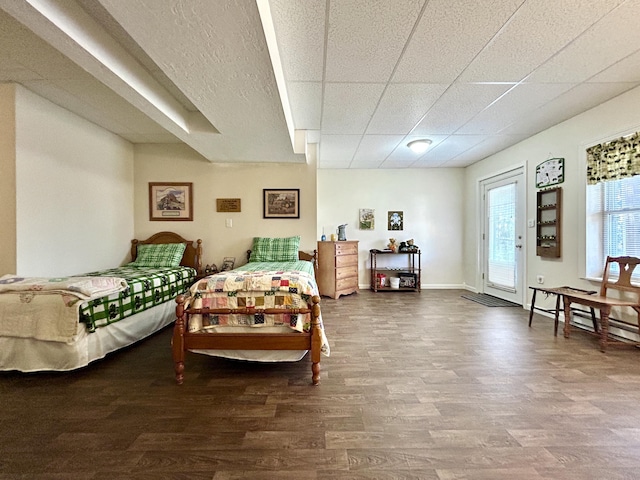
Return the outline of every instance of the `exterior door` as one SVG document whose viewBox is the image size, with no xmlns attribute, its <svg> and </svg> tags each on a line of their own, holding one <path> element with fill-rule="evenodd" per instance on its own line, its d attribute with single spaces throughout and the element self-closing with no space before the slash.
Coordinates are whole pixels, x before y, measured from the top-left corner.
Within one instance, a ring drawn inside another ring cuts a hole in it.
<svg viewBox="0 0 640 480">
<path fill-rule="evenodd" d="M 523 304 L 524 262 L 524 205 L 525 191 L 523 169 L 519 169 L 482 181 L 481 186 L 484 224 L 482 233 L 483 249 L 483 258 L 482 281 L 483 292 L 521 305 Z"/>
</svg>

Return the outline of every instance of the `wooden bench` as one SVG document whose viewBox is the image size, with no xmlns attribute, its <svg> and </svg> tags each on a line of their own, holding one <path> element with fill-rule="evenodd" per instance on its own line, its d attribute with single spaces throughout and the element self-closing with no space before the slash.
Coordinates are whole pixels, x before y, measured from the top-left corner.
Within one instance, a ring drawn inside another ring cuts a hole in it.
<svg viewBox="0 0 640 480">
<path fill-rule="evenodd" d="M 598 295 L 591 295 L 567 292 L 562 294 L 564 305 L 565 322 L 564 327 L 564 337 L 569 339 L 571 328 L 572 303 L 599 309 L 600 313 L 600 329 L 595 332 L 599 337 L 601 351 L 605 352 L 609 344 L 634 345 L 640 345 L 640 342 L 622 341 L 610 338 L 609 331 L 609 317 L 612 307 L 622 307 L 634 309 L 638 316 L 636 330 L 640 336 L 640 286 L 632 285 L 631 278 L 634 270 L 640 262 L 640 258 L 634 257 L 612 257 L 608 256 L 606 262 L 600 291 Z M 611 280 L 611 269 L 614 264 L 618 266 L 618 277 L 616 281 Z M 617 292 L 614 297 L 611 291 Z"/>
</svg>

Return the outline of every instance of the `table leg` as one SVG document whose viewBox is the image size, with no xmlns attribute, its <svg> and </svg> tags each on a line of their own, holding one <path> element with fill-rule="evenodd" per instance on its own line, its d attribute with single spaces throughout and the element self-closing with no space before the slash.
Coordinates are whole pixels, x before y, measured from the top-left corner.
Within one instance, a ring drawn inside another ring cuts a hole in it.
<svg viewBox="0 0 640 480">
<path fill-rule="evenodd" d="M 537 290 L 534 289 L 533 292 L 531 303 L 529 319 L 529 323 L 528 326 L 531 327 L 533 315 L 534 313 L 536 296 Z"/>
<path fill-rule="evenodd" d="M 564 337 L 569 339 L 570 333 L 571 311 L 571 300 L 565 295 L 563 296 L 564 308 Z"/>
<path fill-rule="evenodd" d="M 556 294 L 555 316 L 554 319 L 554 336 L 558 336 L 557 335 L 559 324 L 559 319 L 560 303 L 562 295 L 560 294 Z"/>
</svg>

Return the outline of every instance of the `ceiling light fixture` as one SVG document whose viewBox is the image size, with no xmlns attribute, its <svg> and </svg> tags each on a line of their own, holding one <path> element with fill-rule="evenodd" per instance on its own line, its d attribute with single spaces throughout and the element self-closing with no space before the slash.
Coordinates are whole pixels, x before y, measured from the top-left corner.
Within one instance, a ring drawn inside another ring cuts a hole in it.
<svg viewBox="0 0 640 480">
<path fill-rule="evenodd" d="M 423 153 L 428 149 L 432 142 L 430 139 L 420 139 L 409 142 L 407 145 L 413 152 L 418 153 Z"/>
</svg>

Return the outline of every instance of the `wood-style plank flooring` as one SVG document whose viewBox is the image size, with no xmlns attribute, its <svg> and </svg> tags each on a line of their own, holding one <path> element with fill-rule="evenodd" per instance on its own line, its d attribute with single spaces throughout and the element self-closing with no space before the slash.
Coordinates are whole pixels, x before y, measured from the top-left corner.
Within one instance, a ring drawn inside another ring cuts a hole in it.
<svg viewBox="0 0 640 480">
<path fill-rule="evenodd" d="M 0 479 L 215 479 L 351 480 L 432 479 L 447 480 L 640 479 L 640 351 L 633 347 L 600 352 L 595 338 L 575 330 L 571 339 L 554 338 L 552 320 L 536 313 L 532 328 L 527 327 L 529 312 L 520 308 L 486 307 L 461 298 L 462 290 L 413 292 L 362 292 L 335 300 L 322 299 L 323 315 L 332 350 L 330 358 L 323 357 L 321 386 L 311 387 L 309 359 L 293 364 L 251 364 L 190 354 L 187 359 L 184 386 L 175 385 L 170 350 L 171 328 L 79 371 L 53 374 L 0 373 Z"/>
</svg>

